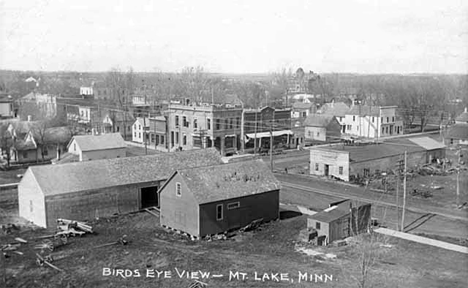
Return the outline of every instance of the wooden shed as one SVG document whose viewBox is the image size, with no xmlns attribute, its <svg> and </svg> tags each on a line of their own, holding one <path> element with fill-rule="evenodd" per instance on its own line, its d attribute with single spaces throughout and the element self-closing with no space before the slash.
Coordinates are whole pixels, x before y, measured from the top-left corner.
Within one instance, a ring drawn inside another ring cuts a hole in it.
<svg viewBox="0 0 468 288">
<path fill-rule="evenodd" d="M 330 205 L 330 207 L 309 217 L 307 223 L 307 228 L 314 228 L 317 232 L 317 245 L 328 245 L 334 241 L 339 240 L 361 233 L 366 232 L 370 224 L 371 216 L 371 204 L 353 204 L 351 200 L 346 200 Z"/>
<path fill-rule="evenodd" d="M 158 206 L 158 190 L 169 177 L 178 169 L 211 165 L 222 163 L 220 154 L 214 149 L 210 149 L 160 154 L 147 156 L 120 158 L 71 163 L 59 165 L 34 166 L 28 168 L 18 187 L 19 215 L 39 226 L 44 227 L 54 226 L 57 218 L 65 218 L 77 220 L 83 220 L 109 216 L 120 213 L 130 212 L 153 206 Z"/>
<path fill-rule="evenodd" d="M 160 193 L 161 205 L 160 224 L 185 232 L 193 236 L 201 237 L 243 227 L 256 220 L 268 221 L 277 219 L 279 215 L 279 199 L 280 183 L 274 176 L 267 165 L 261 160 L 249 161 L 180 170 L 176 171 L 162 187 Z"/>
</svg>

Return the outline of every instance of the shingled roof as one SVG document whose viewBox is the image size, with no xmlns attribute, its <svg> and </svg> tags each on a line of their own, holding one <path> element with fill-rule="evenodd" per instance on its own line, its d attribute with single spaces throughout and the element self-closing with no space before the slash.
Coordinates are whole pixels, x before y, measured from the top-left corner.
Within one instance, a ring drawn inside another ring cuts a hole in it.
<svg viewBox="0 0 468 288">
<path fill-rule="evenodd" d="M 268 167 L 262 160 L 253 160 L 228 164 L 218 165 L 199 168 L 194 168 L 179 170 L 173 175 L 178 174 L 184 179 L 186 184 L 193 194 L 198 203 L 201 204 L 213 202 L 252 195 L 280 189 L 280 184 Z"/>
<path fill-rule="evenodd" d="M 348 112 L 350 108 L 343 102 L 338 102 L 334 103 L 327 103 L 323 105 L 320 109 L 321 114 L 331 115 L 340 117 L 345 116 L 346 112 Z"/>
<path fill-rule="evenodd" d="M 303 124 L 304 126 L 319 127 L 327 127 L 330 123 L 332 121 L 336 121 L 335 118 L 336 117 L 332 115 L 314 114 L 310 114 L 305 120 Z"/>
<path fill-rule="evenodd" d="M 27 178 L 27 174 L 32 174 L 44 195 L 55 195 L 94 190 L 110 187 L 164 180 L 168 179 L 177 169 L 181 169 L 189 167 L 198 167 L 210 165 L 214 165 L 222 163 L 220 153 L 214 148 L 180 152 L 166 153 L 154 155 L 97 160 L 56 165 L 32 166 L 31 165 L 19 185 Z"/>
<path fill-rule="evenodd" d="M 105 150 L 110 149 L 125 148 L 126 146 L 125 142 L 122 137 L 120 133 L 106 133 L 108 134 L 94 135 L 78 135 L 74 136 L 69 145 L 73 142 L 73 138 L 74 139 L 82 151 L 86 151 Z"/>
</svg>

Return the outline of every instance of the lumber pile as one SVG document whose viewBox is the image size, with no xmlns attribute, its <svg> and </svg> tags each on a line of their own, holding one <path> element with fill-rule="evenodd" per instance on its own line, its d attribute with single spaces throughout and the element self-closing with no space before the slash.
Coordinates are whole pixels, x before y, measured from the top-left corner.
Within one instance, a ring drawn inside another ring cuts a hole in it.
<svg viewBox="0 0 468 288">
<path fill-rule="evenodd" d="M 83 222 L 65 219 L 57 219 L 57 223 L 58 225 L 57 227 L 59 231 L 62 231 L 66 233 L 60 233 L 63 234 L 68 234 L 68 236 L 81 236 L 87 233 L 91 234 L 94 233 L 93 230 L 92 226 L 88 225 L 87 224 Z"/>
</svg>

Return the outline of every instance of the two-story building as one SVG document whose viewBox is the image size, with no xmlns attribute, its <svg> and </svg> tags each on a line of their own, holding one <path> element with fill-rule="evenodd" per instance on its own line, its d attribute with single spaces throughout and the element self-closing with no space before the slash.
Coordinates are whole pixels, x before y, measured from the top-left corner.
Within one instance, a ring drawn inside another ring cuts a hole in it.
<svg viewBox="0 0 468 288">
<path fill-rule="evenodd" d="M 166 117 L 164 116 L 157 116 L 155 117 L 149 118 L 150 124 L 149 132 L 150 142 L 149 142 L 151 146 L 153 146 L 156 150 L 167 151 L 167 124 Z"/>
<path fill-rule="evenodd" d="M 146 140 L 147 145 L 150 137 L 149 133 L 150 127 L 150 122 L 149 118 L 137 117 L 136 121 L 133 123 L 132 128 L 132 141 L 134 142 L 141 143 L 145 143 Z"/>
<path fill-rule="evenodd" d="M 356 105 L 352 105 L 352 106 L 343 118 L 344 134 L 354 136 L 366 138 L 378 138 L 390 136 L 401 135 L 403 134 L 403 122 L 397 118 L 396 113 L 397 106 L 378 106 Z"/>
<path fill-rule="evenodd" d="M 240 149 L 242 107 L 220 104 L 192 103 L 171 103 L 167 110 L 168 147 L 169 151 L 199 149 L 213 147 L 217 148 L 223 155 L 232 154 Z"/>
<path fill-rule="evenodd" d="M 336 119 L 340 124 L 342 133 L 345 133 L 346 127 L 345 121 L 344 120 L 346 115 L 350 108 L 346 103 L 342 102 L 338 102 L 332 101 L 333 102 L 326 103 L 320 107 L 320 108 L 317 112 L 318 114 L 331 115 L 335 117 Z"/>
<path fill-rule="evenodd" d="M 277 109 L 270 107 L 262 107 L 264 108 L 252 109 L 244 109 L 244 119 L 245 147 L 246 149 L 259 148 L 265 146 L 269 147 L 270 138 L 273 134 L 273 141 L 274 145 L 282 144 L 289 146 L 291 138 L 293 134 L 291 130 L 291 108 Z"/>
</svg>

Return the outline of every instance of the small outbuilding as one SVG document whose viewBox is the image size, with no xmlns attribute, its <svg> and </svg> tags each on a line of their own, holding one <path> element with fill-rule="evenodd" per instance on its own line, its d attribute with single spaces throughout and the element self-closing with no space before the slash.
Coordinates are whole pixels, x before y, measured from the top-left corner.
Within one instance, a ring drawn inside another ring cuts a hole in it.
<svg viewBox="0 0 468 288">
<path fill-rule="evenodd" d="M 332 204 L 326 209 L 313 215 L 309 216 L 306 227 L 315 229 L 317 232 L 317 245 L 328 245 L 334 241 L 344 239 L 348 237 L 362 233 L 367 232 L 370 225 L 371 217 L 371 204 L 360 204 L 354 203 L 350 200 L 346 200 Z"/>
<path fill-rule="evenodd" d="M 110 216 L 117 214 L 136 211 L 145 208 L 159 205 L 158 190 L 164 183 L 176 170 L 210 165 L 221 164 L 221 156 L 215 148 L 169 153 L 146 156 L 118 158 L 92 161 L 69 163 L 58 165 L 30 166 L 18 186 L 19 215 L 41 227 L 50 227 L 55 224 L 57 218 L 84 220 Z"/>
<path fill-rule="evenodd" d="M 80 161 L 85 161 L 101 159 L 118 158 L 126 156 L 126 144 L 120 133 L 107 133 L 109 134 L 93 135 L 77 135 L 72 138 L 68 145 L 68 153 L 77 155 Z"/>
<path fill-rule="evenodd" d="M 261 160 L 249 161 L 179 170 L 174 173 L 160 190 L 161 207 L 160 214 L 160 223 L 165 226 L 185 232 L 193 236 L 201 237 L 243 227 L 256 220 L 260 222 L 273 220 L 279 218 L 279 200 L 280 184 L 267 165 Z"/>
</svg>

